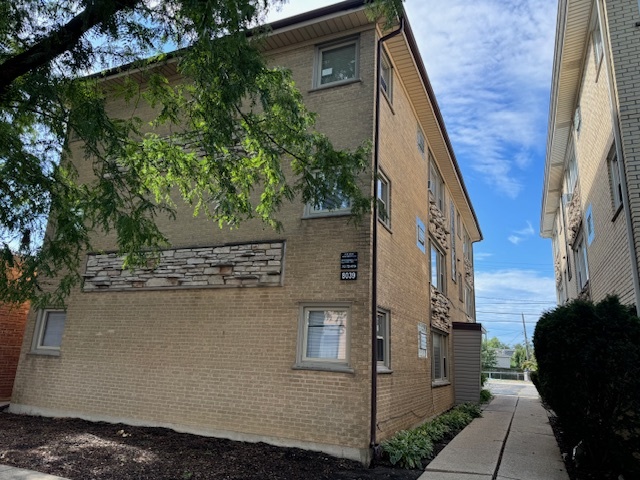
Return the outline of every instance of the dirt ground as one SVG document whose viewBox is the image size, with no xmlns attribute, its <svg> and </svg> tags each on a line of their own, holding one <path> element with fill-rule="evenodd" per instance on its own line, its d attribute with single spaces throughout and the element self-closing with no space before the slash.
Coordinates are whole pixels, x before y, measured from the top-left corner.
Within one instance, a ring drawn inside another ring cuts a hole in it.
<svg viewBox="0 0 640 480">
<path fill-rule="evenodd" d="M 247 480 L 363 480 L 371 479 L 392 480 L 416 480 L 423 470 L 406 470 L 382 465 L 369 469 L 363 467 L 360 463 L 336 458 L 324 454 L 292 448 L 275 447 L 261 443 L 244 443 L 180 433 L 168 429 L 158 428 L 134 427 L 119 424 L 97 423 L 74 419 L 57 419 L 0 413 L 0 463 L 65 477 L 74 480 L 106 479 L 111 480 L 198 480 L 202 479 Z"/>
</svg>

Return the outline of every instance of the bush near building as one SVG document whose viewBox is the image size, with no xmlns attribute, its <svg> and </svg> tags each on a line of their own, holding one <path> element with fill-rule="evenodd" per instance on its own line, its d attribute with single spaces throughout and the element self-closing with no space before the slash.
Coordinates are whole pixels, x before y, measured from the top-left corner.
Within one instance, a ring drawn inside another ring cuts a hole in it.
<svg viewBox="0 0 640 480">
<path fill-rule="evenodd" d="M 544 401 L 554 410 L 566 432 L 582 444 L 577 450 L 584 452 L 582 461 L 619 473 L 625 473 L 625 478 L 639 478 L 640 470 L 640 320 L 635 314 L 635 308 L 622 305 L 616 296 L 609 296 L 599 303 L 583 300 L 576 300 L 543 314 L 537 325 L 533 340 L 538 366 L 538 374 L 535 382 Z"/>
</svg>

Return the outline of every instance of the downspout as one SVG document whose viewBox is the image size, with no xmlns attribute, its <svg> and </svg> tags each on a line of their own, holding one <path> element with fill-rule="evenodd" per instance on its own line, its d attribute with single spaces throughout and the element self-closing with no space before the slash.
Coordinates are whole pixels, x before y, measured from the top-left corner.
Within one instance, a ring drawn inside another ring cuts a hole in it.
<svg viewBox="0 0 640 480">
<path fill-rule="evenodd" d="M 378 40 L 376 55 L 376 93 L 375 100 L 376 100 L 374 125 L 375 137 L 374 141 L 373 186 L 373 201 L 372 216 L 373 220 L 372 235 L 372 248 L 371 271 L 372 284 L 371 307 L 372 320 L 371 325 L 371 400 L 370 423 L 370 446 L 373 450 L 375 458 L 376 440 L 377 416 L 377 295 L 377 244 L 378 222 L 377 181 L 377 177 L 379 168 L 380 120 L 380 82 L 381 66 L 382 44 L 391 38 L 403 32 L 405 23 L 404 15 L 401 15 L 399 28 Z"/>
<path fill-rule="evenodd" d="M 604 57 L 606 64 L 608 79 L 610 105 L 615 145 L 616 153 L 618 160 L 618 168 L 621 181 L 622 197 L 622 204 L 625 216 L 628 244 L 630 252 L 632 277 L 633 281 L 636 313 L 640 307 L 640 277 L 638 269 L 638 259 L 633 232 L 633 223 L 629 201 L 629 197 L 627 185 L 626 162 L 623 155 L 622 146 L 622 137 L 618 111 L 617 96 L 611 54 L 611 48 L 609 40 L 609 34 L 608 21 L 607 23 L 606 35 L 604 34 L 605 30 L 601 28 L 604 45 Z M 598 1 L 598 8 L 599 18 L 608 18 L 603 16 L 602 3 Z"/>
</svg>

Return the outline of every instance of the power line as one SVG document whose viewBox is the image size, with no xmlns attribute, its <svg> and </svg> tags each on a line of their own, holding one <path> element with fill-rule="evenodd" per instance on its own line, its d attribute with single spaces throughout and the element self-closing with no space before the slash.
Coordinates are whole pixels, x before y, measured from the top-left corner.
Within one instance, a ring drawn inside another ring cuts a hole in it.
<svg viewBox="0 0 640 480">
<path fill-rule="evenodd" d="M 504 298 L 492 297 L 487 297 L 476 295 L 476 298 L 480 298 L 483 299 L 500 301 L 506 303 L 529 304 L 537 304 L 552 305 L 556 305 L 556 301 L 538 301 L 520 300 Z"/>
<path fill-rule="evenodd" d="M 538 316 L 542 313 L 538 311 L 524 311 L 526 312 L 518 311 L 511 311 L 507 312 L 503 311 L 502 312 L 494 311 L 483 311 L 477 310 L 476 313 L 492 314 L 499 315 L 518 315 L 523 314 L 531 316 L 532 315 Z"/>
</svg>

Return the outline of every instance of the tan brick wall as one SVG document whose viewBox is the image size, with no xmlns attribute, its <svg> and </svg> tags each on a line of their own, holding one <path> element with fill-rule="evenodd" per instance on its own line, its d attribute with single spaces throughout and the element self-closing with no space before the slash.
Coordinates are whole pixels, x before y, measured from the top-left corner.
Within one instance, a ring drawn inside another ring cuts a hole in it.
<svg viewBox="0 0 640 480">
<path fill-rule="evenodd" d="M 252 220 L 233 231 L 218 228 L 201 217 L 195 218 L 181 205 L 175 222 L 162 222 L 173 248 L 216 245 L 232 242 L 286 241 L 281 287 L 127 292 L 74 292 L 68 302 L 67 320 L 60 357 L 45 357 L 28 353 L 36 321 L 33 311 L 29 318 L 15 393 L 15 403 L 48 411 L 84 412 L 97 417 L 133 419 L 155 424 L 171 424 L 187 428 L 234 432 L 327 445 L 366 449 L 369 442 L 370 394 L 370 284 L 371 219 L 367 217 L 357 226 L 346 217 L 303 219 L 302 203 L 284 204 L 279 216 L 285 228 L 279 234 Z M 431 388 L 431 350 L 426 359 L 418 359 L 418 322 L 430 324 L 429 257 L 416 247 L 416 215 L 428 226 L 427 163 L 416 148 L 416 117 L 397 78 L 393 109 L 382 104 L 381 168 L 391 181 L 391 232 L 380 226 L 379 306 L 391 311 L 391 374 L 379 374 L 378 413 L 379 440 L 441 412 L 454 404 L 453 385 Z M 360 83 L 312 91 L 311 80 L 315 47 L 313 41 L 272 53 L 272 63 L 289 66 L 310 110 L 318 113 L 318 126 L 339 148 L 354 148 L 373 136 L 375 31 L 369 30 L 360 33 Z M 300 305 L 306 302 L 348 302 L 351 309 L 350 359 L 353 373 L 295 370 Z M 340 281 L 340 252 L 359 252 L 358 281 Z M 448 292 L 452 305 L 451 321 L 465 321 L 456 283 L 450 278 L 451 264 L 447 256 Z M 96 248 L 113 249 L 113 237 L 97 238 Z M 462 265 L 462 240 L 458 238 L 458 266 Z M 79 167 L 84 179 L 92 177 L 86 165 Z M 450 378 L 455 378 L 450 344 Z M 114 111 L 122 111 L 123 106 L 115 104 Z M 148 115 L 141 106 L 138 115 Z"/>
<path fill-rule="evenodd" d="M 428 358 L 418 358 L 418 323 L 431 324 L 429 245 L 428 157 L 423 158 L 417 147 L 416 135 L 417 119 L 400 78 L 395 70 L 392 106 L 382 95 L 381 107 L 380 169 L 390 181 L 390 229 L 379 223 L 379 260 L 378 305 L 390 312 L 390 353 L 392 374 L 378 374 L 378 441 L 390 437 L 394 432 L 411 427 L 450 408 L 454 402 L 454 385 L 432 387 L 431 376 L 431 326 L 428 327 Z M 452 305 L 451 314 L 452 321 L 465 321 L 460 304 L 457 284 L 451 280 L 450 248 L 446 255 L 447 295 Z M 416 245 L 416 216 L 425 224 L 427 244 L 425 254 Z M 456 376 L 452 369 L 452 336 L 450 331 L 449 340 L 449 373 L 452 380 Z M 462 239 L 456 238 L 458 259 L 462 259 Z M 449 226 L 448 208 L 450 196 L 447 192 L 446 206 L 447 230 Z M 445 184 L 451 180 L 444 178 Z"/>
<path fill-rule="evenodd" d="M 637 0 L 606 0 L 604 4 L 610 32 L 609 38 L 613 62 L 613 69 L 618 99 L 619 119 L 622 138 L 622 147 L 626 170 L 630 206 L 630 210 L 632 214 L 633 232 L 636 254 L 640 253 L 640 87 L 638 83 L 638 73 L 640 69 L 640 28 L 635 25 L 640 19 L 640 12 Z"/>
<path fill-rule="evenodd" d="M 581 113 L 580 133 L 573 132 L 578 170 L 578 181 L 580 196 L 580 208 L 583 224 L 581 230 L 587 241 L 585 219 L 587 209 L 591 204 L 595 233 L 594 240 L 587 248 L 589 271 L 589 287 L 591 298 L 597 302 L 609 294 L 617 294 L 624 303 L 634 303 L 634 296 L 625 212 L 614 211 L 607 157 L 614 144 L 614 139 L 609 78 L 605 59 L 598 65 L 594 56 L 591 35 L 588 35 L 581 84 L 576 105 L 580 105 Z M 637 14 L 638 1 L 617 1 L 607 2 L 607 10 L 615 13 L 616 17 L 610 38 L 612 46 L 619 45 L 622 38 L 629 42 L 635 41 L 627 34 L 623 34 L 620 29 L 628 31 L 636 21 L 630 18 L 623 21 L 618 15 L 629 16 L 629 5 L 633 4 Z M 560 253 L 554 260 L 566 280 L 567 253 L 571 264 L 572 277 L 565 287 L 566 294 L 569 299 L 578 297 L 578 291 L 575 256 L 571 247 L 567 246 L 567 231 L 563 230 L 559 235 Z M 609 29 L 603 17 L 603 35 L 607 35 Z M 637 55 L 637 40 L 632 46 Z M 637 181 L 630 180 L 630 185 L 637 185 Z M 629 142 L 633 143 L 633 137 L 627 136 Z M 629 161 L 626 151 L 624 160 Z M 630 191 L 632 200 L 635 195 Z M 609 22 L 613 21 L 609 13 Z M 636 133 L 635 142 L 639 141 Z"/>
<path fill-rule="evenodd" d="M 228 242 L 285 241 L 283 287 L 149 292 L 74 292 L 68 302 L 67 319 L 60 357 L 48 357 L 28 354 L 35 325 L 35 313 L 30 316 L 16 386 L 15 403 L 47 409 L 227 431 L 366 449 L 369 443 L 370 379 L 370 275 L 370 220 L 366 216 L 358 226 L 346 217 L 303 219 L 303 204 L 296 202 L 284 205 L 280 214 L 285 229 L 278 233 L 256 221 L 250 221 L 234 231 L 222 230 L 202 217 L 193 218 L 187 207 L 180 206 L 177 221 L 161 223 L 174 248 L 223 244 Z M 345 86 L 309 92 L 315 47 L 312 43 L 282 52 L 273 61 L 289 66 L 309 108 L 318 113 L 318 129 L 329 135 L 338 148 L 354 148 L 371 137 L 373 129 L 373 69 L 375 46 L 373 30 L 361 34 L 360 68 L 362 81 Z M 351 310 L 350 356 L 353 373 L 295 370 L 300 304 L 304 302 L 349 302 Z M 340 281 L 340 252 L 359 252 L 358 281 Z M 97 238 L 95 248 L 113 249 L 112 237 Z M 79 166 L 84 179 L 91 178 L 86 164 Z M 147 114 L 141 106 L 138 115 Z"/>
<path fill-rule="evenodd" d="M 614 210 L 607 158 L 614 143 L 608 76 L 604 60 L 597 65 L 590 41 L 584 66 L 582 88 L 579 100 L 582 120 L 579 133 L 575 137 L 575 145 L 583 222 L 583 230 L 586 239 L 585 217 L 588 206 L 591 205 L 595 232 L 594 240 L 587 248 L 589 267 L 589 281 L 591 298 L 596 301 L 603 299 L 607 294 L 618 294 L 623 302 L 633 302 L 633 287 L 624 211 L 617 215 Z M 576 276 L 574 274 L 569 292 L 572 297 L 577 296 Z"/>
<path fill-rule="evenodd" d="M 10 305 L 4 304 L 0 305 L 0 399 L 7 399 L 11 397 L 18 362 L 25 329 L 29 304 L 27 303 L 21 305 Z"/>
</svg>

